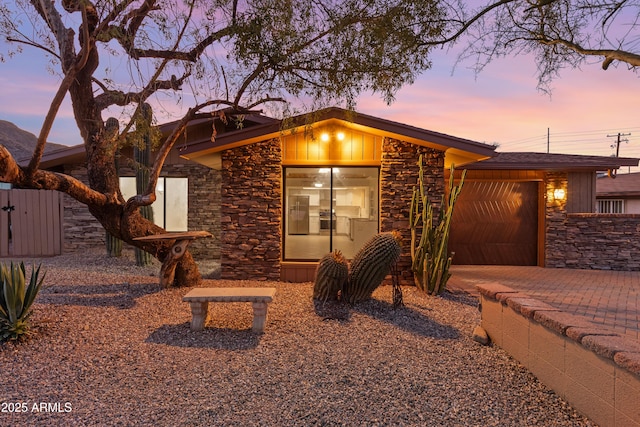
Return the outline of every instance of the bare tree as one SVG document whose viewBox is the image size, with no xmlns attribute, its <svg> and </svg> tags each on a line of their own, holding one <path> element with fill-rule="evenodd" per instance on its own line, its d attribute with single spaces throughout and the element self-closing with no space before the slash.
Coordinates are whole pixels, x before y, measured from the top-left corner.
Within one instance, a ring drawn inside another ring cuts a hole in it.
<svg viewBox="0 0 640 427">
<path fill-rule="evenodd" d="M 464 47 L 461 59 L 472 59 L 476 65 L 476 71 L 481 71 L 483 67 L 493 59 L 509 55 L 526 54 L 534 55 L 538 66 L 538 87 L 548 91 L 550 83 L 564 67 L 575 68 L 593 62 L 600 62 L 603 69 L 621 64 L 635 70 L 640 66 L 640 34 L 638 24 L 640 16 L 640 2 L 633 0 L 499 0 L 473 7 L 474 2 L 461 1 L 445 5 L 446 27 L 444 38 L 426 42 L 438 45 L 459 41 Z"/>
<path fill-rule="evenodd" d="M 255 0 L 244 2 L 236 0 L 187 0 L 183 1 L 139 0 L 17 0 L 0 3 L 0 33 L 5 36 L 12 53 L 24 49 L 37 49 L 51 58 L 60 76 L 60 84 L 39 133 L 37 146 L 27 167 L 21 167 L 4 147 L 0 145 L 0 180 L 28 188 L 59 190 L 87 205 L 90 212 L 111 234 L 164 260 L 170 251 L 167 243 L 133 241 L 135 237 L 161 233 L 162 229 L 140 216 L 140 207 L 154 203 L 156 183 L 166 157 L 191 120 L 204 115 L 210 117 L 217 108 L 230 107 L 240 112 L 299 98 L 351 106 L 358 93 L 374 91 L 390 102 L 397 90 L 430 66 L 428 57 L 432 39 L 441 37 L 444 24 L 441 11 L 434 1 L 414 2 L 403 0 Z M 133 130 L 142 105 L 161 93 L 169 93 L 189 107 L 171 134 L 159 143 L 148 186 L 144 193 L 125 200 L 120 190 L 114 155 Z M 47 137 L 63 100 L 68 94 L 71 100 L 74 114 L 86 150 L 88 185 L 69 175 L 40 169 L 40 162 Z M 186 254 L 176 269 L 175 284 L 182 285 L 199 280 L 200 276 L 192 257 Z M 108 69 L 106 57 L 122 62 L 128 73 L 118 73 Z M 107 131 L 105 116 L 121 116 L 119 130 Z"/>
</svg>

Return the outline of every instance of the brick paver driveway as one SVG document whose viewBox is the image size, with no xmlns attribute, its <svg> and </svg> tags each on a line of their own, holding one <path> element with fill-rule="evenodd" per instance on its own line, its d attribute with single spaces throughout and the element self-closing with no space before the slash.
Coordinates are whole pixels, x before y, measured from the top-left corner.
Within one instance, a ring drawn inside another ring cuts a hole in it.
<svg viewBox="0 0 640 427">
<path fill-rule="evenodd" d="M 640 321 L 640 272 L 560 269 L 533 267 L 495 266 L 451 266 L 452 275 L 448 287 L 459 288 L 473 293 L 476 284 L 490 282 L 500 283 L 539 299 L 563 311 L 582 316 L 597 324 L 605 326 L 640 341 L 639 325 Z"/>
</svg>

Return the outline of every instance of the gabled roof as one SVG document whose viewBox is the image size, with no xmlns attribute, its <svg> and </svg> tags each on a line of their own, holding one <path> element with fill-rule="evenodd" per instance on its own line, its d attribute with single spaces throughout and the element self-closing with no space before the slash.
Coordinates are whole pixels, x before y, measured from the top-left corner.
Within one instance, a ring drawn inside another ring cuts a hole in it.
<svg viewBox="0 0 640 427">
<path fill-rule="evenodd" d="M 489 159 L 466 166 L 467 169 L 478 170 L 486 169 L 499 170 L 523 170 L 574 171 L 605 171 L 614 170 L 624 166 L 638 166 L 640 159 L 615 157 L 575 155 L 547 153 L 517 152 L 502 152 Z"/>
<path fill-rule="evenodd" d="M 613 178 L 608 176 L 599 178 L 596 181 L 596 196 L 604 198 L 607 197 L 640 197 L 640 173 L 630 173 L 628 174 L 618 174 Z"/>
<path fill-rule="evenodd" d="M 336 107 L 332 107 L 314 112 L 300 115 L 284 121 L 278 120 L 267 121 L 263 124 L 219 134 L 212 144 L 210 138 L 203 138 L 197 142 L 193 140 L 181 152 L 182 157 L 205 164 L 213 163 L 206 158 L 226 149 L 266 140 L 299 129 L 337 122 L 346 127 L 435 148 L 444 151 L 452 158 L 456 159 L 456 164 L 464 164 L 484 159 L 495 155 L 495 147 L 490 145 L 416 127 Z"/>
</svg>

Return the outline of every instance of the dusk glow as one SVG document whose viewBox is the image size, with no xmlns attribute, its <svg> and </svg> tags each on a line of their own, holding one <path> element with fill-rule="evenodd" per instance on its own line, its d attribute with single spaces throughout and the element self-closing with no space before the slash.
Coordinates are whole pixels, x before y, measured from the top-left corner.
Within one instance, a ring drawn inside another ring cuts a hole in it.
<svg viewBox="0 0 640 427">
<path fill-rule="evenodd" d="M 414 85 L 402 89 L 389 107 L 377 96 L 362 96 L 359 100 L 357 111 L 375 116 L 484 143 L 499 144 L 498 151 L 547 151 L 547 132 L 549 128 L 549 151 L 553 153 L 582 154 L 610 156 L 616 152 L 611 146 L 617 139 L 606 135 L 630 134 L 620 146 L 620 157 L 640 157 L 640 124 L 638 120 L 635 92 L 640 83 L 637 74 L 622 66 L 604 71 L 596 61 L 580 70 L 564 70 L 554 82 L 551 97 L 536 89 L 535 64 L 531 58 L 519 56 L 495 61 L 476 77 L 469 63 L 460 64 L 453 70 L 457 55 L 438 51 L 434 57 L 432 69 L 420 76 Z M 47 64 L 41 52 L 26 47 L 25 52 L 0 64 L 0 83 L 3 89 L 0 95 L 0 119 L 11 121 L 20 127 L 37 135 L 60 78 L 46 70 Z M 82 142 L 67 97 L 48 140 L 67 145 L 75 145 Z M 181 111 L 176 102 L 166 101 L 163 109 L 153 108 L 158 122 L 176 120 Z M 188 106 L 190 97 L 185 93 L 183 106 Z"/>
</svg>

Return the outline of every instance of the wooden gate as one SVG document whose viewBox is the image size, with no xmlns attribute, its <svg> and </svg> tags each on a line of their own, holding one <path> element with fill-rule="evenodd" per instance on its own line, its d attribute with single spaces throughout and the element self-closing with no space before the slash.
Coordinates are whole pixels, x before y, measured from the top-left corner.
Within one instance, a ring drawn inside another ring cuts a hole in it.
<svg viewBox="0 0 640 427">
<path fill-rule="evenodd" d="M 460 265 L 537 265 L 538 219 L 538 182 L 533 182 L 469 181 L 465 183 L 455 206 L 450 235 L 449 250 L 455 253 L 452 263 Z"/>
<path fill-rule="evenodd" d="M 0 257 L 25 257 L 52 256 L 61 254 L 63 242 L 63 211 L 62 194 L 56 191 L 11 189 L 12 190 L 0 190 Z"/>
</svg>

